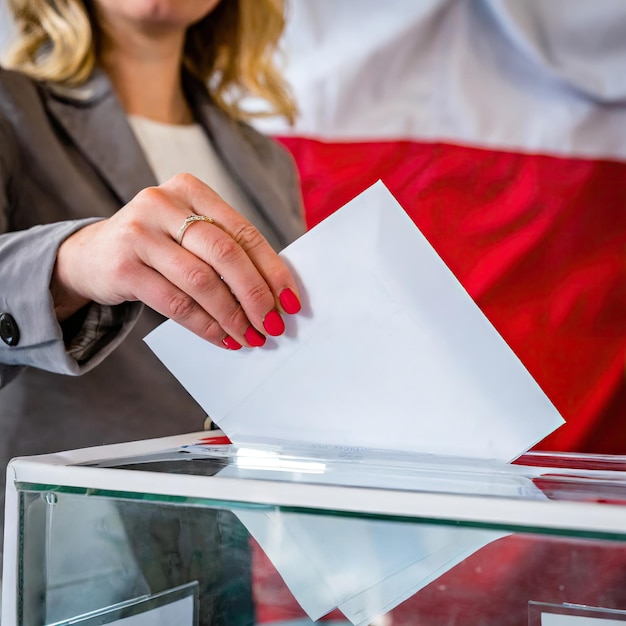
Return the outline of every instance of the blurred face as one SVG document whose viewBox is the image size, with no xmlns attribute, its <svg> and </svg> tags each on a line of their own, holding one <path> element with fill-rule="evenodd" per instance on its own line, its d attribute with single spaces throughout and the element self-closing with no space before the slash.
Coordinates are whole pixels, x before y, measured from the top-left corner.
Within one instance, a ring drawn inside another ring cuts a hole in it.
<svg viewBox="0 0 626 626">
<path fill-rule="evenodd" d="M 135 29 L 150 32 L 185 30 L 191 25 L 199 21 L 212 11 L 221 0 L 92 0 L 99 21 L 106 30 L 113 33 L 116 27 Z"/>
</svg>

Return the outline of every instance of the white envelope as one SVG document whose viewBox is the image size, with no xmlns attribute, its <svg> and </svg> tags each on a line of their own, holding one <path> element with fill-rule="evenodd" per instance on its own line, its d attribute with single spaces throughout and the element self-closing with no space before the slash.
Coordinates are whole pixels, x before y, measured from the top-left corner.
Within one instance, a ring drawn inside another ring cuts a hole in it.
<svg viewBox="0 0 626 626">
<path fill-rule="evenodd" d="M 378 182 L 281 252 L 297 277 L 304 309 L 297 315 L 285 315 L 286 333 L 278 338 L 269 337 L 263 348 L 226 351 L 210 345 L 170 320 L 146 337 L 149 346 L 228 436 L 237 443 L 288 442 L 349 446 L 511 461 L 563 423 L 556 409 L 382 182 Z"/>
<path fill-rule="evenodd" d="M 291 512 L 237 509 L 233 511 L 262 548 L 310 619 L 316 621 L 337 607 L 356 626 L 368 624 L 375 617 L 391 610 L 444 573 L 484 546 L 509 534 L 493 530 L 470 528 L 409 524 L 401 522 L 322 516 Z"/>
</svg>

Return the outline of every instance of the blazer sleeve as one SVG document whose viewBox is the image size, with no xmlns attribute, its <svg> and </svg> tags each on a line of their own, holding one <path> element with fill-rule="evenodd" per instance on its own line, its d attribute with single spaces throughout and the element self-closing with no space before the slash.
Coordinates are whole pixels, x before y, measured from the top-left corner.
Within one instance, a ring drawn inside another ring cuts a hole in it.
<svg viewBox="0 0 626 626">
<path fill-rule="evenodd" d="M 90 322 L 87 328 L 80 328 L 68 347 L 63 330 L 55 316 L 50 287 L 50 282 L 58 248 L 65 238 L 96 219 L 85 219 L 39 225 L 25 230 L 9 232 L 11 212 L 18 204 L 15 200 L 19 192 L 19 185 L 26 184 L 18 175 L 20 154 L 11 127 L 4 119 L 0 118 L 0 315 L 4 314 L 4 320 L 9 319 L 19 334 L 18 340 L 11 345 L 0 340 L 0 386 L 5 385 L 17 375 L 21 367 L 30 366 L 63 374 L 78 375 L 92 368 L 104 359 L 126 336 L 140 312 L 141 303 L 126 303 L 117 307 L 103 307 L 93 304 L 85 318 Z M 94 325 L 93 319 L 109 321 Z"/>
</svg>

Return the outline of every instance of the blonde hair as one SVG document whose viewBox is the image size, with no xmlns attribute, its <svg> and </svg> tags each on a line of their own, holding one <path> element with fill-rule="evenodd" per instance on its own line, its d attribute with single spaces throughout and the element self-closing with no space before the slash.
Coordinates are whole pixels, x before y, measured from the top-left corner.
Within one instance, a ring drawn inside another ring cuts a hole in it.
<svg viewBox="0 0 626 626">
<path fill-rule="evenodd" d="M 207 84 L 215 103 L 237 120 L 260 116 L 283 115 L 293 124 L 296 108 L 289 90 L 275 64 L 275 53 L 285 24 L 283 0 L 222 0 L 211 13 L 188 29 L 185 44 L 183 63 L 189 72 Z M 70 86 L 80 85 L 90 77 L 97 63 L 99 42 L 102 35 L 93 11 L 85 0 L 8 0 L 17 26 L 17 39 L 8 56 L 8 64 L 35 79 Z M 249 111 L 244 108 L 244 99 L 249 96 L 260 98 L 270 106 L 263 111 Z"/>
</svg>

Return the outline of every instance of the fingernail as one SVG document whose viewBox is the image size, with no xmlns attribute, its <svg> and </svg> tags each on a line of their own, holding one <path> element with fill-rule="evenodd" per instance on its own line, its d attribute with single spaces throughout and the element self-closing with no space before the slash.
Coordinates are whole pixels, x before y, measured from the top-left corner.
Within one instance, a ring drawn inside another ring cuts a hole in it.
<svg viewBox="0 0 626 626">
<path fill-rule="evenodd" d="M 291 314 L 295 314 L 301 310 L 301 304 L 299 300 L 292 290 L 286 287 L 279 295 L 279 300 L 282 307 L 286 313 Z"/>
<path fill-rule="evenodd" d="M 222 341 L 223 345 L 227 348 L 231 350 L 238 350 L 242 348 L 242 345 L 235 340 L 231 337 L 230 336 L 226 336 Z"/>
<path fill-rule="evenodd" d="M 274 309 L 270 310 L 263 320 L 263 325 L 265 329 L 270 335 L 275 336 L 281 335 L 285 329 L 285 325 L 279 313 Z"/>
<path fill-rule="evenodd" d="M 259 333 L 253 326 L 249 326 L 245 332 L 244 335 L 249 344 L 253 347 L 258 347 L 263 346 L 266 340 L 265 336 Z"/>
</svg>

